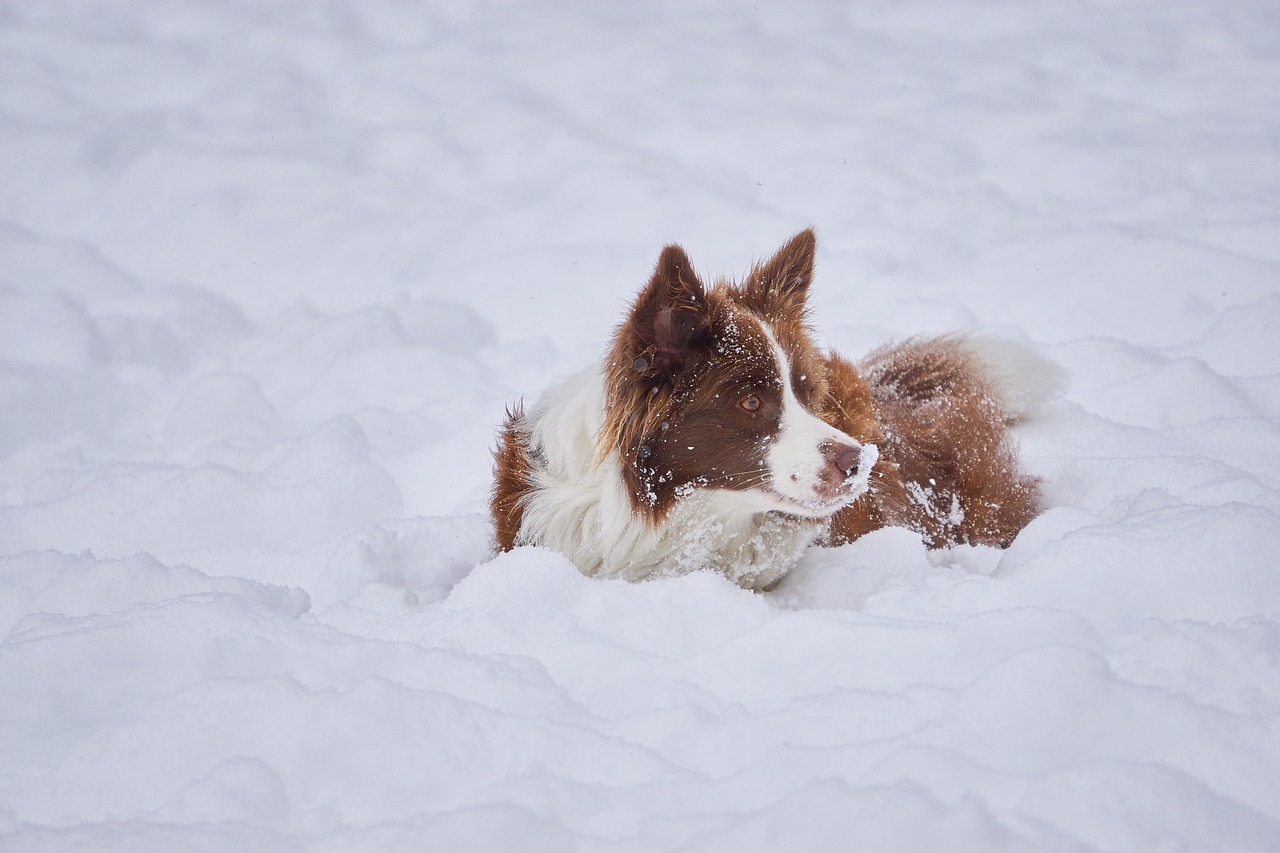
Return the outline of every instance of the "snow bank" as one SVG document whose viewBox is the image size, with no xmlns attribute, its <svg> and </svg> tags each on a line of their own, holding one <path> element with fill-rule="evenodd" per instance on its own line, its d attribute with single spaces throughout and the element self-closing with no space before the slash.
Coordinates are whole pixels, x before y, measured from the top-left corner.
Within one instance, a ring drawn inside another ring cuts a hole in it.
<svg viewBox="0 0 1280 853">
<path fill-rule="evenodd" d="M 149 2 L 16 4 L 0 12 L 0 385 L 0 842 L 4 850 L 1104 850 L 1280 849 L 1280 170 L 1274 11 L 1249 0 L 1205 6 L 825 3 L 798 6 L 527 4 L 509 8 L 387 3 L 298 5 Z M 493 433 L 505 406 L 594 359 L 664 242 L 683 241 L 706 274 L 734 274 L 808 224 L 821 234 L 814 317 L 824 342 L 855 356 L 895 337 L 960 329 L 1029 344 L 1064 367 L 1069 387 L 1019 433 L 1027 465 L 1044 478 L 1050 506 L 1006 551 L 966 546 L 930 553 L 907 531 L 887 529 L 838 549 L 812 550 L 776 591 L 757 596 L 704 573 L 637 584 L 586 580 L 558 553 L 531 548 L 494 556 L 485 511 Z"/>
</svg>

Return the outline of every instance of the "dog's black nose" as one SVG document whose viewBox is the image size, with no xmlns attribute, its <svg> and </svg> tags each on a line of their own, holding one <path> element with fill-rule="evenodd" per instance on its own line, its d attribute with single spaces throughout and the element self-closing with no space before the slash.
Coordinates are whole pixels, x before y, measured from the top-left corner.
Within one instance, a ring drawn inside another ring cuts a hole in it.
<svg viewBox="0 0 1280 853">
<path fill-rule="evenodd" d="M 857 472 L 861 456 L 861 449 L 856 447 L 846 445 L 837 450 L 834 460 L 834 464 L 848 477 L 854 476 Z"/>
</svg>

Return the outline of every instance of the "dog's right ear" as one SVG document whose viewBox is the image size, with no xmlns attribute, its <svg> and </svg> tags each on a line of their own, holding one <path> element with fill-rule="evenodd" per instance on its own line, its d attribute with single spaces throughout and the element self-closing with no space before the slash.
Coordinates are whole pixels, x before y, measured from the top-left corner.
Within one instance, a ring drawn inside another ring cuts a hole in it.
<svg viewBox="0 0 1280 853">
<path fill-rule="evenodd" d="M 679 371 L 692 351 L 705 343 L 709 337 L 710 311 L 704 286 L 697 276 L 687 255 L 679 245 L 669 245 L 661 254 L 651 280 L 637 298 L 630 315 L 620 332 L 624 350 L 632 360 L 631 368 L 637 372 L 653 376 L 672 377 Z"/>
</svg>

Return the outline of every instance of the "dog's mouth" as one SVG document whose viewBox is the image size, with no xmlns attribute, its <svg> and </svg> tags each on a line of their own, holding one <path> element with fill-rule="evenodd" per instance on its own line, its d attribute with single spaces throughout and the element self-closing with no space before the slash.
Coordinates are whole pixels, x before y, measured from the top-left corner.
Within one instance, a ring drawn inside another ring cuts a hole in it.
<svg viewBox="0 0 1280 853">
<path fill-rule="evenodd" d="M 779 509 L 790 514 L 817 519 L 823 519 L 831 516 L 848 506 L 870 490 L 870 474 L 878 459 L 878 448 L 872 444 L 864 444 L 861 448 L 860 457 L 856 469 L 842 480 L 821 484 L 815 488 L 811 494 L 801 497 L 785 494 L 770 485 L 764 490 L 769 496 L 784 506 Z"/>
<path fill-rule="evenodd" d="M 816 519 L 823 519 L 833 515 L 851 504 L 867 491 L 865 484 L 861 484 L 830 498 L 815 497 L 811 499 L 801 500 L 783 494 L 772 488 L 764 489 L 765 493 L 781 505 L 778 509 L 789 514 Z"/>
</svg>

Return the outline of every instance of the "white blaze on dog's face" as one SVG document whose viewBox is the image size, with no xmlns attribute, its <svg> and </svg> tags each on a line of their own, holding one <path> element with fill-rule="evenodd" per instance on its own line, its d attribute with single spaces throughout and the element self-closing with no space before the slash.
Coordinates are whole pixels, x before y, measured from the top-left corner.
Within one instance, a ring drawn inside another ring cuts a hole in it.
<svg viewBox="0 0 1280 853">
<path fill-rule="evenodd" d="M 781 413 L 776 431 L 769 437 L 764 455 L 768 470 L 768 494 L 780 504 L 775 508 L 794 514 L 811 517 L 825 517 L 834 513 L 868 490 L 870 472 L 878 458 L 876 445 L 864 445 L 817 417 L 799 400 L 791 383 L 783 379 L 781 383 Z M 793 372 L 788 358 L 771 333 L 765 328 L 781 377 L 791 377 Z"/>
</svg>

